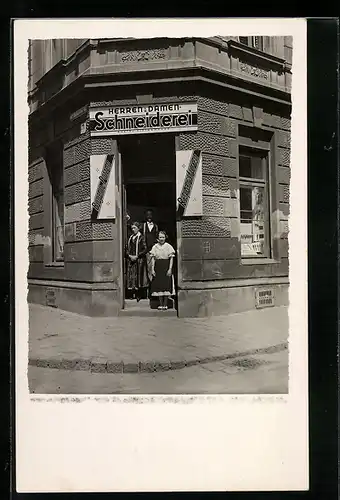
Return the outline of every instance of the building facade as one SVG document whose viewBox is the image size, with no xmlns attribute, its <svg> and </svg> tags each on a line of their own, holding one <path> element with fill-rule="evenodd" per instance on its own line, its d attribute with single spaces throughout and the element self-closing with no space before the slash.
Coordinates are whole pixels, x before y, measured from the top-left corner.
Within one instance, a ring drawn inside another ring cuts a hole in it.
<svg viewBox="0 0 340 500">
<path fill-rule="evenodd" d="M 126 305 L 124 285 L 124 246 L 126 242 L 126 214 L 137 220 L 141 219 L 146 208 L 153 208 L 159 226 L 165 229 L 177 251 L 175 270 L 178 317 L 191 317 L 244 311 L 259 307 L 288 304 L 288 227 L 289 205 L 292 37 L 213 37 L 215 38 L 159 39 L 34 40 L 29 45 L 29 267 L 28 278 L 30 302 L 48 305 L 92 316 L 118 316 Z"/>
</svg>

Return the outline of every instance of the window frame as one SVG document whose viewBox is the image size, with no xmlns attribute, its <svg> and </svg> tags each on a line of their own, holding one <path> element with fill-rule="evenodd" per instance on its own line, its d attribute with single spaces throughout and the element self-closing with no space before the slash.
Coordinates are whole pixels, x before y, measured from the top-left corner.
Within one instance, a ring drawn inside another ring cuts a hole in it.
<svg viewBox="0 0 340 500">
<path fill-rule="evenodd" d="M 62 193 L 62 220 L 61 224 L 63 236 L 63 240 L 65 239 L 65 212 L 64 191 L 63 186 L 61 190 L 56 191 L 52 184 L 52 260 L 53 264 L 58 264 L 64 262 L 64 241 L 63 244 L 62 257 L 57 258 L 57 249 L 58 231 L 57 220 L 58 204 L 58 200 L 56 195 Z M 63 174 L 63 170 L 61 167 L 62 175 L 62 184 L 64 184 Z"/>
<path fill-rule="evenodd" d="M 256 263 L 261 260 L 267 261 L 273 259 L 273 252 L 271 220 L 272 197 L 271 196 L 271 154 L 269 146 L 267 147 L 261 147 L 257 145 L 249 144 L 251 141 L 247 140 L 243 141 L 241 140 L 239 144 L 238 159 L 242 156 L 253 156 L 261 157 L 263 165 L 262 168 L 263 178 L 259 179 L 240 176 L 240 160 L 238 161 L 239 171 L 239 191 L 243 187 L 262 187 L 264 191 L 264 253 L 256 255 L 242 255 L 242 243 L 241 246 L 241 263 Z M 241 237 L 241 194 L 239 194 L 240 233 L 240 239 Z"/>
<path fill-rule="evenodd" d="M 63 158 L 63 146 L 61 141 L 50 146 L 48 149 L 46 160 L 48 173 L 50 198 L 49 203 L 49 225 L 50 229 L 49 233 L 51 240 L 51 244 L 50 257 L 47 266 L 58 267 L 64 267 L 65 257 L 65 186 Z M 62 257 L 57 258 L 57 241 L 58 235 L 56 219 L 57 219 L 56 212 L 58 209 L 58 202 L 56 196 L 60 191 L 62 194 L 62 220 L 63 248 Z M 57 189 L 56 186 L 60 184 L 61 188 Z M 59 182 L 58 181 L 59 175 L 61 178 Z M 58 169 L 58 174 L 56 169 Z"/>
<path fill-rule="evenodd" d="M 263 36 L 247 36 L 245 37 L 239 36 L 239 43 L 240 43 L 249 47 L 251 47 L 262 52 L 264 51 L 264 45 L 265 45 Z M 241 39 L 247 39 L 247 43 L 244 42 L 246 41 L 241 41 Z M 258 42 L 257 44 L 257 40 L 258 38 Z"/>
</svg>

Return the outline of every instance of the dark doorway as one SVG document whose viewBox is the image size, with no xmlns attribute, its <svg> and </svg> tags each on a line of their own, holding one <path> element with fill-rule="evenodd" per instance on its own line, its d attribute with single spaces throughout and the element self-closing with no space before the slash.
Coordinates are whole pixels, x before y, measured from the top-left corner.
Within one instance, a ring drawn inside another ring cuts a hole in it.
<svg viewBox="0 0 340 500">
<path fill-rule="evenodd" d="M 126 189 L 127 209 L 130 215 L 132 221 L 144 221 L 146 209 L 152 209 L 155 220 L 160 230 L 165 230 L 169 237 L 169 241 L 175 248 L 176 244 L 176 234 L 175 215 L 173 207 L 175 196 L 175 192 L 173 184 L 168 182 L 157 182 L 153 183 L 139 183 L 127 184 Z"/>
<path fill-rule="evenodd" d="M 154 221 L 158 226 L 160 230 L 165 230 L 168 235 L 168 242 L 176 249 L 177 245 L 176 226 L 176 171 L 175 138 L 173 134 L 164 133 L 162 134 L 135 135 L 123 137 L 120 141 L 120 149 L 122 162 L 124 210 L 130 217 L 130 221 L 144 222 L 146 210 L 151 209 L 154 215 Z M 127 226 L 124 232 L 124 249 L 129 235 L 129 229 Z M 173 264 L 175 283 L 177 283 L 176 270 L 176 263 Z"/>
</svg>

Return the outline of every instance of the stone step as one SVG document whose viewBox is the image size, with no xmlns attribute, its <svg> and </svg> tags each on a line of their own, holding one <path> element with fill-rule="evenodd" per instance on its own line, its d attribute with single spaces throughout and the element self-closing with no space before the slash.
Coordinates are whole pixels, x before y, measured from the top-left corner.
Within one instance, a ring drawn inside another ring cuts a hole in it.
<svg viewBox="0 0 340 500">
<path fill-rule="evenodd" d="M 134 300 L 126 300 L 124 309 L 120 311 L 119 316 L 144 317 L 157 317 L 155 316 L 164 317 L 177 317 L 177 311 L 174 309 L 170 309 L 163 311 L 156 309 L 151 309 L 149 304 L 149 300 L 142 300 L 138 302 Z"/>
</svg>

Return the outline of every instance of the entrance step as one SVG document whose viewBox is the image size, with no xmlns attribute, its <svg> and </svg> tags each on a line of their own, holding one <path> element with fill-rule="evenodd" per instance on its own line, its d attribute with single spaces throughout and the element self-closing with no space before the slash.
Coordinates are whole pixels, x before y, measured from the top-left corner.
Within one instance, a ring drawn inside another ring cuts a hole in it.
<svg viewBox="0 0 340 500">
<path fill-rule="evenodd" d="M 120 311 L 120 316 L 128 316 L 132 317 L 136 316 L 142 317 L 140 316 L 147 317 L 177 317 L 177 311 L 174 309 L 170 309 L 163 311 L 156 309 L 151 309 L 150 307 L 149 300 L 142 300 L 138 303 L 134 300 L 126 300 L 124 309 Z"/>
</svg>

